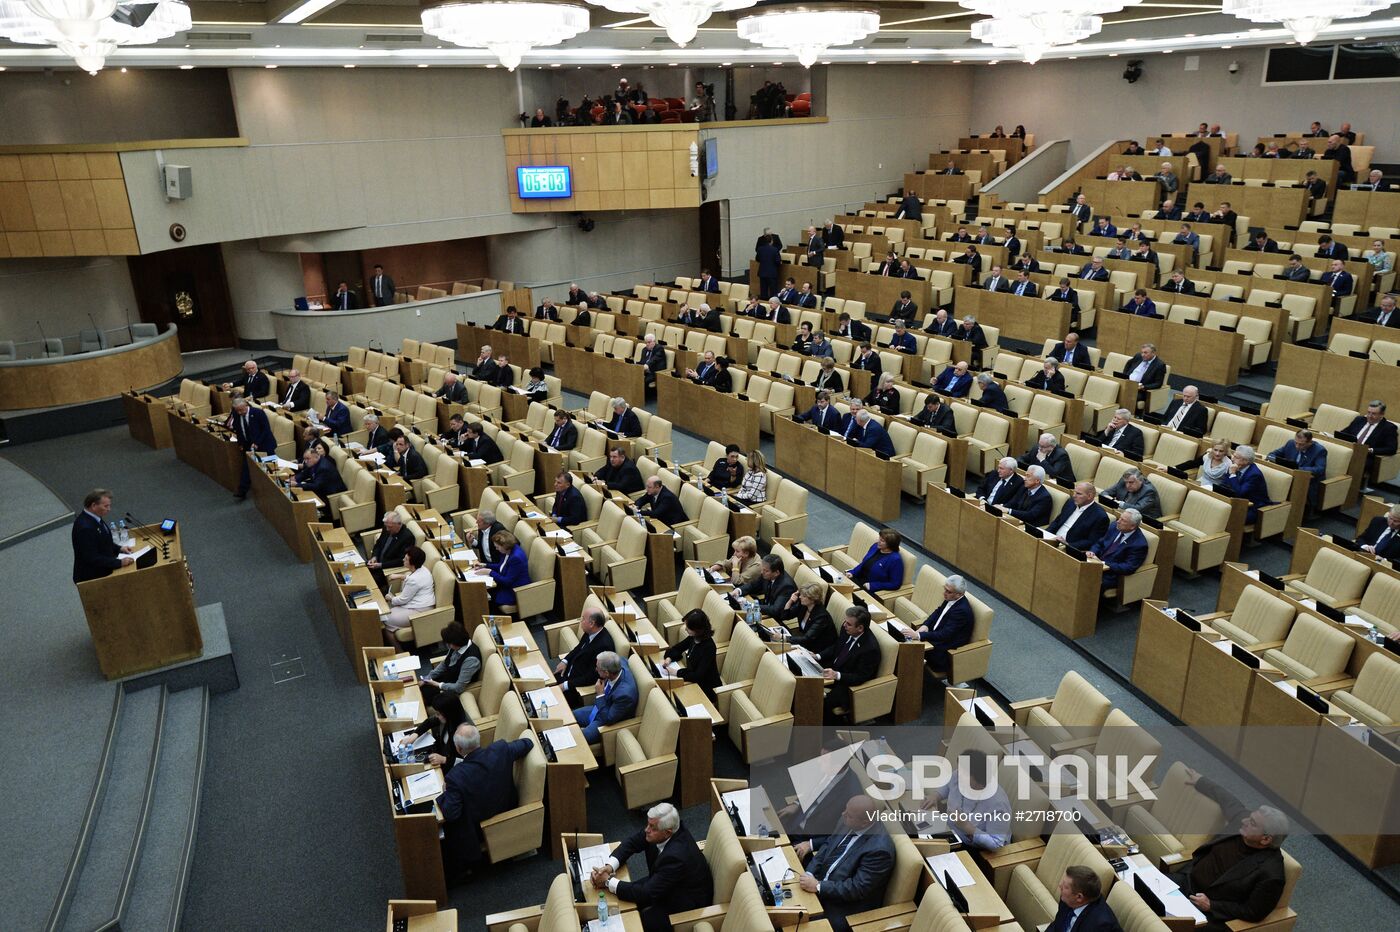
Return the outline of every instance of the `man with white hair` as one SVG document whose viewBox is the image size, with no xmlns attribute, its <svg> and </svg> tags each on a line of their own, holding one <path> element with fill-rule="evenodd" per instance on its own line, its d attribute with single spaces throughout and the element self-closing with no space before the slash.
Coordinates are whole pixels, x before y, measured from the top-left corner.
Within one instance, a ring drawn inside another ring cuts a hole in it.
<svg viewBox="0 0 1400 932">
<path fill-rule="evenodd" d="M 1132 412 L 1126 408 L 1120 408 L 1115 411 L 1114 416 L 1103 432 L 1098 435 L 1098 439 L 1104 448 L 1114 450 L 1141 459 L 1144 454 L 1145 442 L 1141 429 L 1131 424 Z"/>
<path fill-rule="evenodd" d="M 293 412 L 304 411 L 311 407 L 311 395 L 310 386 L 302 381 L 300 370 L 292 369 L 287 372 L 287 386 L 277 406 Z"/>
<path fill-rule="evenodd" d="M 1046 432 L 1039 435 L 1036 443 L 1017 461 L 1017 465 L 1023 469 L 1033 465 L 1040 465 L 1052 479 L 1068 483 L 1074 481 L 1073 465 L 1066 450 L 1059 444 L 1055 435 Z"/>
<path fill-rule="evenodd" d="M 1251 524 L 1257 520 L 1259 507 L 1271 504 L 1266 481 L 1260 469 L 1255 463 L 1256 454 L 1254 448 L 1248 445 L 1238 445 L 1233 452 L 1227 476 L 1214 483 L 1214 489 L 1228 496 L 1246 499 L 1249 503 L 1246 515 L 1246 523 Z"/>
<path fill-rule="evenodd" d="M 787 308 L 775 296 L 769 299 L 763 315 L 764 320 L 785 324 L 791 323 L 791 316 Z"/>
<path fill-rule="evenodd" d="M 1208 415 L 1205 406 L 1199 402 L 1199 388 L 1194 385 L 1188 385 L 1182 391 L 1181 396 L 1170 403 L 1162 416 L 1162 425 L 1170 429 L 1180 431 L 1196 437 L 1204 437 Z"/>
<path fill-rule="evenodd" d="M 593 422 L 623 437 L 637 437 L 642 435 L 641 421 L 625 399 L 621 397 L 615 397 L 610 400 L 610 408 L 613 412 L 612 417 L 605 423 Z"/>
<path fill-rule="evenodd" d="M 638 905 L 643 932 L 670 932 L 670 915 L 712 905 L 713 881 L 708 864 L 691 833 L 681 822 L 678 811 L 672 804 L 663 802 L 648 809 L 646 827 L 622 841 L 605 862 L 593 870 L 590 879 L 594 890 L 607 889 L 620 899 Z M 614 875 L 634 854 L 643 853 L 647 864 L 647 876 L 641 881 L 621 881 Z"/>
<path fill-rule="evenodd" d="M 444 373 L 442 386 L 434 393 L 434 397 L 450 404 L 465 404 L 467 400 L 466 387 L 460 381 L 456 372 L 449 370 Z"/>
<path fill-rule="evenodd" d="M 387 447 L 391 442 L 389 432 L 381 426 L 378 415 L 373 412 L 367 412 L 363 418 L 362 426 L 366 433 L 366 439 L 363 445 L 367 451 L 373 451 L 383 447 Z"/>
<path fill-rule="evenodd" d="M 242 365 L 243 374 L 232 381 L 223 383 L 221 387 L 227 391 L 241 388 L 243 396 L 255 402 L 271 393 L 270 384 L 267 374 L 260 369 L 256 361 L 249 359 Z"/>
<path fill-rule="evenodd" d="M 1042 527 L 1049 521 L 1053 505 L 1050 494 L 1043 486 L 1045 471 L 1040 465 L 1032 465 L 1026 469 L 1022 489 L 1008 506 L 1008 513 L 1028 526 Z"/>
<path fill-rule="evenodd" d="M 942 593 L 943 601 L 930 614 L 923 624 L 916 629 L 919 639 L 934 646 L 925 661 L 931 669 L 938 672 L 946 672 L 949 668 L 949 651 L 969 643 L 973 629 L 974 617 L 971 605 L 966 596 L 966 582 L 961 575 L 951 575 L 945 579 Z"/>
<path fill-rule="evenodd" d="M 1364 533 L 1358 537 L 1356 542 L 1362 551 L 1393 562 L 1400 558 L 1400 503 L 1392 506 L 1387 513 L 1373 518 Z"/>
<path fill-rule="evenodd" d="M 512 741 L 498 740 L 482 748 L 479 730 L 474 725 L 463 723 L 453 735 L 453 743 L 459 759 L 446 776 L 444 792 L 439 801 L 444 821 L 444 837 L 443 850 L 447 860 L 448 884 L 461 883 L 483 859 L 481 823 L 518 805 L 513 765 L 536 747 L 531 730 L 525 729 L 526 736 Z"/>
<path fill-rule="evenodd" d="M 976 494 L 977 498 L 991 505 L 1003 506 L 1010 502 L 1020 490 L 1021 484 L 1016 475 L 1017 462 L 1014 458 L 1007 456 L 999 460 L 994 469 L 985 476 Z"/>
<path fill-rule="evenodd" d="M 1185 783 L 1218 805 L 1225 820 L 1225 830 L 1196 849 L 1188 866 L 1169 875 L 1206 916 L 1208 923 L 1202 928 L 1208 932 L 1225 929 L 1231 921 L 1259 922 L 1277 907 L 1286 885 L 1285 863 L 1281 850 L 1290 828 L 1288 817 L 1272 806 L 1260 806 L 1252 810 L 1222 786 L 1188 769 Z"/>
<path fill-rule="evenodd" d="M 500 373 L 500 365 L 493 357 L 493 348 L 488 344 L 483 344 L 480 349 L 478 358 L 473 365 L 471 378 L 490 384 L 494 384 Z"/>
<path fill-rule="evenodd" d="M 646 369 L 645 380 L 646 385 L 654 385 L 657 373 L 665 370 L 667 361 L 665 349 L 658 342 L 654 333 L 647 333 L 644 338 L 644 344 L 638 360 Z"/>
<path fill-rule="evenodd" d="M 1116 587 L 1122 578 L 1132 574 L 1145 562 L 1149 549 L 1147 539 L 1140 529 L 1141 515 L 1135 509 L 1125 508 L 1120 513 L 1118 519 L 1088 553 L 1089 560 L 1105 565 L 1100 587 L 1105 590 Z"/>
</svg>

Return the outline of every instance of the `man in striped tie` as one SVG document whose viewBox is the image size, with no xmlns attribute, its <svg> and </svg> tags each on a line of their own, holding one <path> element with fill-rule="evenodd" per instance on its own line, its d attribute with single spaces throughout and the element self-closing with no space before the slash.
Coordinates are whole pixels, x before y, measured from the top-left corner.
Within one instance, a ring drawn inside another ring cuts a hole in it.
<svg viewBox="0 0 1400 932">
<path fill-rule="evenodd" d="M 1137 509 L 1128 508 L 1122 510 L 1117 521 L 1087 555 L 1091 561 L 1103 564 L 1102 589 L 1106 591 L 1117 587 L 1122 578 L 1132 574 L 1145 562 L 1148 551 L 1148 541 L 1139 528 L 1141 516 Z"/>
<path fill-rule="evenodd" d="M 894 846 L 890 836 L 878 819 L 880 805 L 869 796 L 855 795 L 848 801 L 838 829 L 818 845 L 806 871 L 799 877 L 799 885 L 805 892 L 817 894 L 823 908 L 823 914 L 833 930 L 849 930 L 850 926 L 845 917 L 883 906 L 884 893 L 894 867 Z M 802 842 L 794 849 L 800 858 L 813 850 L 812 842 Z"/>
</svg>

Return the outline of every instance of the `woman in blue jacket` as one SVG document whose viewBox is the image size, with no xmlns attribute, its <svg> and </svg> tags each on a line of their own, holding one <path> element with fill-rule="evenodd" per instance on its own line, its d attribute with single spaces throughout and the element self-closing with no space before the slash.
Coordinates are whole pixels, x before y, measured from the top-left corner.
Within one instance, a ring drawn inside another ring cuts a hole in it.
<svg viewBox="0 0 1400 932">
<path fill-rule="evenodd" d="M 902 534 L 891 528 L 882 529 L 877 540 L 870 548 L 861 562 L 846 575 L 871 593 L 902 588 L 904 568 L 899 549 L 902 542 Z"/>
<path fill-rule="evenodd" d="M 514 535 L 508 531 L 500 531 L 492 536 L 491 541 L 501 559 L 490 566 L 490 576 L 496 585 L 492 598 L 498 606 L 512 606 L 516 604 L 516 588 L 527 585 L 531 582 L 529 574 L 528 559 L 525 552 Z"/>
</svg>

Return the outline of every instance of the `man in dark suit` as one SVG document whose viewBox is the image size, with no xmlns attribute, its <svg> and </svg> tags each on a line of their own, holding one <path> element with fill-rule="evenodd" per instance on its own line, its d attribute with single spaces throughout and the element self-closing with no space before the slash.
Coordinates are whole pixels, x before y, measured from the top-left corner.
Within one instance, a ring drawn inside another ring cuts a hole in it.
<svg viewBox="0 0 1400 932">
<path fill-rule="evenodd" d="M 241 396 L 234 399 L 228 421 L 241 448 L 246 453 L 251 452 L 257 455 L 275 455 L 277 444 L 267 414 L 260 409 L 250 405 L 247 398 Z M 245 499 L 252 480 L 245 458 L 239 487 L 235 494 L 239 500 Z"/>
<path fill-rule="evenodd" d="M 939 337 L 954 338 L 959 326 L 958 322 L 950 316 L 946 310 L 941 308 L 935 312 L 933 319 L 925 329 L 925 332 Z"/>
<path fill-rule="evenodd" d="M 875 635 L 869 629 L 870 615 L 863 607 L 854 605 L 846 609 L 841 633 L 836 642 L 817 656 L 823 667 L 823 678 L 830 687 L 824 701 L 824 717 L 828 724 L 837 723 L 841 717 L 836 710 L 845 710 L 848 716 L 851 702 L 850 689 L 872 679 L 878 672 L 881 657 L 880 648 Z"/>
<path fill-rule="evenodd" d="M 74 561 L 72 575 L 74 583 L 107 577 L 115 570 L 135 562 L 129 554 L 135 544 L 118 545 L 113 537 L 111 528 L 106 519 L 111 509 L 111 493 L 105 489 L 94 489 L 85 496 L 82 512 L 75 517 L 71 532 Z"/>
<path fill-rule="evenodd" d="M 654 386 L 657 373 L 665 370 L 667 361 L 665 349 L 658 342 L 654 333 L 647 333 L 638 360 L 645 369 L 645 384 Z"/>
<path fill-rule="evenodd" d="M 1163 290 L 1173 293 L 1188 295 L 1196 295 L 1196 288 L 1194 283 L 1185 278 L 1181 270 L 1177 269 L 1172 271 L 1168 281 L 1162 285 Z"/>
<path fill-rule="evenodd" d="M 953 398 L 964 398 L 969 395 L 973 380 L 969 372 L 968 364 L 963 360 L 954 365 L 946 367 L 939 375 L 932 386 L 933 390 Z"/>
<path fill-rule="evenodd" d="M 573 485 L 571 475 L 568 470 L 563 470 L 556 475 L 553 486 L 554 492 L 550 513 L 551 517 L 559 527 L 565 529 L 584 522 L 587 517 L 587 508 L 581 492 Z"/>
<path fill-rule="evenodd" d="M 1024 381 L 1028 387 L 1063 394 L 1066 390 L 1065 377 L 1060 371 L 1060 361 L 1053 358 L 1045 358 L 1042 363 L 1042 369 Z"/>
<path fill-rule="evenodd" d="M 1116 917 L 1102 896 L 1102 883 L 1092 868 L 1081 865 L 1069 865 L 1058 886 L 1059 899 L 1057 914 L 1045 932 L 1123 932 Z"/>
<path fill-rule="evenodd" d="M 606 494 L 610 490 L 630 495 L 643 489 L 643 481 L 636 465 L 627 457 L 621 448 L 613 446 L 608 455 L 608 463 L 594 472 L 594 485 Z"/>
<path fill-rule="evenodd" d="M 641 513 L 669 526 L 683 524 L 688 518 L 676 494 L 665 487 L 658 476 L 651 476 L 644 481 L 645 492 L 635 503 Z"/>
<path fill-rule="evenodd" d="M 618 397 L 611 399 L 610 406 L 613 413 L 611 418 L 606 422 L 593 422 L 599 426 L 604 427 L 616 434 L 629 438 L 642 436 L 642 429 L 640 419 L 625 399 Z"/>
<path fill-rule="evenodd" d="M 913 321 L 917 315 L 918 305 L 914 302 L 910 291 L 906 290 L 900 293 L 900 297 L 892 305 L 889 316 L 892 320 Z"/>
<path fill-rule="evenodd" d="M 323 455 L 319 447 L 313 445 L 308 447 L 303 455 L 303 465 L 289 481 L 290 486 L 301 488 L 318 495 L 323 501 L 329 496 L 346 490 L 345 484 L 336 468 L 334 461 L 327 455 Z"/>
<path fill-rule="evenodd" d="M 925 396 L 923 408 L 914 414 L 911 420 L 916 425 L 933 429 L 943 432 L 956 434 L 956 427 L 954 414 L 950 405 L 944 403 L 944 399 L 939 394 L 931 392 Z"/>
<path fill-rule="evenodd" d="M 1110 218 L 1106 216 L 1099 216 L 1096 220 L 1094 225 L 1089 235 L 1112 238 L 1117 236 L 1117 228 L 1111 222 Z"/>
<path fill-rule="evenodd" d="M 396 569 L 402 567 L 406 550 L 415 544 L 415 539 L 411 531 L 403 524 L 402 519 L 397 511 L 386 511 L 382 520 L 382 529 L 366 556 L 366 564 L 382 589 L 387 588 L 384 573 L 385 569 Z"/>
<path fill-rule="evenodd" d="M 945 168 L 938 174 L 953 176 L 965 174 L 956 164 L 954 161 L 950 160 Z"/>
<path fill-rule="evenodd" d="M 699 309 L 702 314 L 701 320 L 697 326 L 711 333 L 720 333 L 723 325 L 722 313 L 718 305 L 713 307 L 702 303 Z"/>
<path fill-rule="evenodd" d="M 825 918 L 835 932 L 849 932 L 850 926 L 846 917 L 880 907 L 894 866 L 894 843 L 877 817 L 883 808 L 868 796 L 858 794 L 849 800 L 843 812 L 840 831 L 813 842 L 800 843 L 798 857 L 815 850 L 807 869 L 797 880 L 801 890 L 818 895 Z"/>
<path fill-rule="evenodd" d="M 828 249 L 839 249 L 843 248 L 844 242 L 844 229 L 829 218 L 823 228 L 822 235 Z"/>
<path fill-rule="evenodd" d="M 1008 411 L 1010 406 L 1005 391 L 990 372 L 980 372 L 975 379 L 981 388 L 980 396 L 973 403 L 979 406 L 989 408 L 996 411 Z"/>
<path fill-rule="evenodd" d="M 1318 248 L 1315 254 L 1317 258 L 1332 259 L 1340 259 L 1345 262 L 1350 258 L 1348 248 L 1343 244 L 1335 242 L 1328 234 L 1322 234 L 1318 240 Z"/>
<path fill-rule="evenodd" d="M 1148 541 L 1139 528 L 1142 516 L 1135 508 L 1123 508 L 1116 522 L 1088 552 L 1090 558 L 1105 565 L 1100 587 L 1105 590 L 1115 587 L 1121 579 L 1135 572 L 1145 562 L 1149 549 Z"/>
<path fill-rule="evenodd" d="M 1063 341 L 1055 344 L 1048 357 L 1056 359 L 1063 365 L 1068 364 L 1080 368 L 1092 368 L 1091 358 L 1087 348 L 1080 343 L 1078 333 L 1069 331 Z"/>
<path fill-rule="evenodd" d="M 787 277 L 782 288 L 772 297 L 782 304 L 796 304 L 800 293 L 797 288 L 795 278 Z M 766 319 L 769 314 L 761 307 L 755 307 L 753 316 Z"/>
<path fill-rule="evenodd" d="M 1027 252 L 1018 256 L 1011 264 L 1011 270 L 1015 272 L 1025 271 L 1032 274 L 1040 273 L 1041 269 L 1040 265 L 1037 259 Z"/>
<path fill-rule="evenodd" d="M 793 419 L 799 423 L 809 423 L 821 431 L 826 432 L 840 429 L 842 418 L 840 411 L 830 404 L 830 391 L 817 391 L 815 404 L 808 411 L 795 415 Z"/>
<path fill-rule="evenodd" d="M 1379 458 L 1394 455 L 1400 442 L 1400 434 L 1395 423 L 1388 420 L 1385 416 L 1387 408 L 1385 403 L 1378 398 L 1368 403 L 1366 415 L 1356 417 L 1344 430 L 1338 432 L 1339 437 L 1350 439 L 1367 447 L 1366 481 L 1368 485 L 1375 485 L 1379 466 Z"/>
<path fill-rule="evenodd" d="M 243 365 L 243 374 L 229 382 L 223 383 L 222 388 L 226 390 L 242 389 L 243 395 L 251 400 L 256 401 L 266 397 L 271 392 L 270 381 L 266 373 L 262 372 L 255 360 L 248 360 Z"/>
<path fill-rule="evenodd" d="M 331 310 L 356 310 L 360 305 L 354 293 L 349 290 L 347 283 L 342 281 L 338 285 L 337 290 L 331 299 Z"/>
<path fill-rule="evenodd" d="M 1345 270 L 1342 260 L 1338 259 L 1332 259 L 1329 271 L 1322 274 L 1319 281 L 1329 286 L 1334 299 L 1345 297 L 1353 293 L 1354 287 L 1354 278 L 1351 273 Z"/>
<path fill-rule="evenodd" d="M 1357 538 L 1356 542 L 1363 551 L 1393 562 L 1400 557 L 1400 505 L 1392 505 L 1385 515 L 1378 516 L 1372 519 L 1364 533 Z"/>
<path fill-rule="evenodd" d="M 980 229 L 978 235 L 974 237 L 973 242 L 980 245 L 998 245 L 998 242 L 991 232 L 989 225 L 983 224 Z"/>
<path fill-rule="evenodd" d="M 781 558 L 771 554 L 761 559 L 759 575 L 739 588 L 739 595 L 757 599 L 762 616 L 771 617 L 779 613 L 785 608 L 792 595 L 796 590 L 796 585 L 792 578 L 784 569 Z"/>
<path fill-rule="evenodd" d="M 963 254 L 950 260 L 955 264 L 962 264 L 970 266 L 974 281 L 980 275 L 982 264 L 982 259 L 975 246 L 976 245 L 968 245 Z"/>
<path fill-rule="evenodd" d="M 972 243 L 973 239 L 972 234 L 968 233 L 965 227 L 960 226 L 955 233 L 948 235 L 948 241 L 958 243 Z"/>
<path fill-rule="evenodd" d="M 900 261 L 895 251 L 890 249 L 873 274 L 883 277 L 891 277 L 899 275 Z"/>
<path fill-rule="evenodd" d="M 1301 257 L 1296 254 L 1291 254 L 1288 259 L 1282 275 L 1283 280 L 1305 282 L 1310 280 L 1311 271 L 1302 261 Z"/>
<path fill-rule="evenodd" d="M 513 763 L 529 754 L 536 746 L 532 737 L 526 737 L 511 741 L 495 741 L 485 747 L 480 746 L 480 733 L 473 724 L 461 724 L 452 738 L 460 759 L 447 774 L 444 792 L 439 802 L 444 822 L 443 850 L 448 862 L 449 883 L 462 880 L 483 858 L 481 831 L 481 822 L 518 805 Z"/>
<path fill-rule="evenodd" d="M 474 517 L 475 529 L 469 536 L 469 543 L 473 552 L 478 559 L 486 563 L 494 563 L 499 560 L 499 555 L 490 540 L 498 533 L 505 530 L 504 525 L 496 520 L 494 508 L 479 509 Z"/>
<path fill-rule="evenodd" d="M 1381 327 L 1400 328 L 1400 311 L 1397 311 L 1397 300 L 1395 296 L 1387 294 L 1381 298 L 1376 308 L 1369 310 L 1361 316 L 1362 320 Z"/>
<path fill-rule="evenodd" d="M 812 290 L 811 283 L 805 282 L 802 285 L 795 302 L 797 306 L 806 309 L 816 309 L 818 305 L 818 299 L 816 294 Z"/>
<path fill-rule="evenodd" d="M 967 645 L 973 632 L 974 616 L 970 602 L 966 596 L 966 582 L 961 575 L 951 575 L 945 579 L 943 587 L 943 601 L 930 614 L 922 625 L 915 629 L 920 639 L 934 646 L 925 660 L 930 669 L 939 672 L 948 672 L 950 664 L 949 651 Z"/>
<path fill-rule="evenodd" d="M 467 400 L 467 393 L 465 385 L 460 381 L 456 372 L 449 371 L 444 374 L 442 386 L 434 393 L 434 397 L 451 404 L 465 404 Z"/>
<path fill-rule="evenodd" d="M 1138 354 L 1130 359 L 1121 372 L 1117 373 L 1118 377 L 1125 378 L 1138 383 L 1142 389 L 1157 389 L 1163 385 L 1166 374 L 1166 366 L 1157 355 L 1155 344 L 1143 343 Z"/>
<path fill-rule="evenodd" d="M 541 319 L 554 322 L 559 322 L 559 318 L 558 311 L 552 299 L 546 297 L 536 308 L 533 315 L 533 319 Z"/>
<path fill-rule="evenodd" d="M 1077 244 L 1072 237 L 1067 236 L 1062 240 L 1060 244 L 1054 247 L 1051 251 L 1056 253 L 1076 255 L 1088 255 L 1088 251 L 1082 246 Z"/>
<path fill-rule="evenodd" d="M 886 457 L 894 456 L 894 447 L 887 431 L 867 410 L 861 409 L 854 413 L 855 427 L 848 436 L 848 442 L 865 449 L 870 449 Z"/>
<path fill-rule="evenodd" d="M 1246 523 L 1252 524 L 1258 519 L 1258 508 L 1271 504 L 1266 481 L 1260 469 L 1254 462 L 1256 455 L 1254 447 L 1241 444 L 1234 449 L 1228 475 L 1214 483 L 1215 490 L 1232 497 L 1245 499 L 1248 503 L 1246 514 Z"/>
<path fill-rule="evenodd" d="M 605 887 L 621 900 L 636 904 L 639 910 L 643 932 L 671 932 L 670 915 L 712 905 L 714 890 L 709 865 L 689 831 L 681 823 L 679 814 L 673 804 L 662 802 L 648 810 L 646 828 L 623 840 L 604 864 L 594 870 L 591 879 L 594 890 Z M 621 865 L 638 852 L 645 855 L 648 873 L 642 881 L 619 881 L 614 875 Z"/>
<path fill-rule="evenodd" d="M 1009 514 L 1029 526 L 1042 527 L 1050 520 L 1053 504 L 1050 494 L 1043 486 L 1045 470 L 1036 464 L 1027 468 L 1021 491 L 1010 502 L 1007 509 Z"/>
<path fill-rule="evenodd" d="M 518 310 L 514 305 L 508 305 L 504 314 L 500 315 L 492 325 L 492 329 L 506 333 L 523 335 L 526 331 L 525 322 L 519 319 Z"/>
<path fill-rule="evenodd" d="M 488 345 L 483 345 L 474 364 L 470 377 L 488 384 L 495 384 L 499 376 L 501 367 L 499 362 L 492 355 L 492 347 Z"/>
<path fill-rule="evenodd" d="M 562 451 L 572 450 L 578 443 L 578 430 L 567 412 L 559 409 L 554 416 L 554 428 L 545 439 L 546 445 L 555 450 Z"/>
<path fill-rule="evenodd" d="M 286 374 L 288 383 L 277 404 L 280 407 L 293 412 L 305 411 L 311 407 L 311 395 L 310 386 L 302 381 L 301 373 L 297 370 L 293 369 Z"/>
<path fill-rule="evenodd" d="M 1170 402 L 1162 416 L 1162 425 L 1167 428 L 1187 433 L 1196 437 L 1203 437 L 1207 428 L 1208 414 L 1205 405 L 1199 402 L 1199 389 L 1193 385 L 1188 385 L 1182 391 L 1181 396 Z"/>
<path fill-rule="evenodd" d="M 977 491 L 976 497 L 986 503 L 999 506 L 1006 506 L 1021 489 L 1022 483 L 1016 474 L 1017 462 L 1014 458 L 1008 456 L 999 460 L 995 468 L 987 473 Z"/>
<path fill-rule="evenodd" d="M 1069 278 L 1061 278 L 1058 287 L 1047 295 L 1050 301 L 1069 304 L 1071 309 L 1071 324 L 1077 324 L 1079 318 L 1080 310 L 1078 292 L 1072 287 Z"/>
<path fill-rule="evenodd" d="M 714 385 L 719 372 L 716 356 L 713 351 L 706 350 L 696 368 L 686 370 L 686 376 L 694 383 L 698 385 Z"/>
<path fill-rule="evenodd" d="M 699 281 L 700 282 L 698 290 L 708 293 L 720 293 L 720 287 L 718 279 L 715 278 L 708 269 L 703 269 Z"/>
<path fill-rule="evenodd" d="M 407 436 L 400 436 L 393 444 L 390 454 L 386 457 L 385 466 L 409 481 L 425 478 L 428 474 L 428 470 L 425 462 L 422 457 L 412 446 Z"/>
<path fill-rule="evenodd" d="M 1110 277 L 1109 271 L 1103 264 L 1103 260 L 1098 257 L 1094 257 L 1090 262 L 1081 267 L 1080 274 L 1080 278 L 1085 280 L 1100 281 L 1108 281 Z"/>
<path fill-rule="evenodd" d="M 917 342 L 913 334 L 908 332 L 905 322 L 910 318 L 899 316 L 892 316 L 892 323 L 894 327 L 894 331 L 888 343 L 882 346 L 909 355 L 915 355 L 918 351 Z"/>
<path fill-rule="evenodd" d="M 1186 783 L 1216 803 L 1225 819 L 1225 830 L 1196 849 L 1189 864 L 1169 875 L 1196 907 L 1205 913 L 1208 923 L 1198 928 L 1205 932 L 1224 932 L 1231 921 L 1260 922 L 1277 907 L 1286 885 L 1285 864 L 1281 849 L 1289 830 L 1289 820 L 1282 812 L 1268 805 L 1251 810 L 1224 788 L 1188 768 Z"/>
<path fill-rule="evenodd" d="M 870 341 L 871 331 L 867 325 L 850 317 L 848 313 L 843 312 L 839 315 L 836 336 L 846 338 L 858 342 Z"/>
<path fill-rule="evenodd" d="M 1145 444 L 1144 437 L 1141 430 L 1131 423 L 1132 412 L 1125 408 L 1119 408 L 1110 422 L 1098 438 L 1104 447 L 1141 459 L 1144 454 Z"/>
<path fill-rule="evenodd" d="M 902 199 L 894 219 L 917 220 L 922 220 L 922 202 L 915 194 L 906 194 Z"/>
<path fill-rule="evenodd" d="M 1138 288 L 1125 306 L 1121 308 L 1121 312 L 1138 316 L 1153 317 L 1159 317 L 1155 303 L 1149 298 L 1145 289 Z"/>
<path fill-rule="evenodd" d="M 321 419 L 321 425 L 333 435 L 341 437 L 353 431 L 349 407 L 342 401 L 338 392 L 329 389 L 325 394 L 326 404 L 326 410 L 324 415 Z"/>
<path fill-rule="evenodd" d="M 576 689 L 592 685 L 598 681 L 596 663 L 598 655 L 605 651 L 615 650 L 611 634 L 605 628 L 606 616 L 601 610 L 589 609 L 580 618 L 580 638 L 576 646 L 559 660 L 554 671 L 559 683 Z"/>
<path fill-rule="evenodd" d="M 755 253 L 760 286 L 759 296 L 765 300 L 770 297 L 776 292 L 781 265 L 781 254 L 779 246 L 774 244 L 771 237 L 760 238 Z"/>
<path fill-rule="evenodd" d="M 1029 297 L 1033 298 L 1038 296 L 1038 287 L 1035 282 L 1031 280 L 1029 272 L 1023 269 L 1017 273 L 1016 281 L 1010 286 L 1009 290 L 1014 296 Z"/>
<path fill-rule="evenodd" d="M 814 226 L 807 229 L 806 262 L 808 266 L 820 269 L 823 263 L 826 244 Z"/>
<path fill-rule="evenodd" d="M 870 372 L 872 382 L 878 382 L 878 378 L 882 371 L 882 367 L 879 355 L 874 350 L 868 341 L 862 341 L 859 346 L 849 365 L 851 369 Z"/>
<path fill-rule="evenodd" d="M 682 307 L 681 311 L 675 320 L 676 323 L 687 327 L 700 327 L 703 314 L 699 307 L 687 306 Z M 749 300 L 751 304 L 756 305 L 757 298 L 751 297 Z"/>
<path fill-rule="evenodd" d="M 775 296 L 769 299 L 768 303 L 763 308 L 761 319 L 782 324 L 791 324 L 791 315 L 787 307 Z"/>
<path fill-rule="evenodd" d="M 1082 481 L 1075 484 L 1072 498 L 1066 502 L 1059 515 L 1045 529 L 1070 546 L 1082 551 L 1090 550 L 1103 536 L 1110 524 L 1109 514 L 1096 502 L 1096 491 L 1092 482 Z"/>
<path fill-rule="evenodd" d="M 371 295 L 374 306 L 381 307 L 393 304 L 396 288 L 394 280 L 389 276 L 385 274 L 382 265 L 376 264 L 373 268 L 373 275 L 371 279 Z"/>
<path fill-rule="evenodd" d="M 1083 194 L 1078 194 L 1072 203 L 1070 213 L 1077 223 L 1081 224 L 1090 221 L 1093 216 L 1093 211 L 1086 198 Z"/>
<path fill-rule="evenodd" d="M 1046 472 L 1047 476 L 1065 482 L 1074 482 L 1073 465 L 1065 448 L 1058 443 L 1055 435 L 1047 432 L 1041 434 L 1030 448 L 1016 463 L 1019 468 L 1025 469 L 1032 465 L 1040 465 Z"/>
<path fill-rule="evenodd" d="M 1005 227 L 1006 237 L 1002 244 L 1006 250 L 1009 259 L 1014 262 L 1021 253 L 1023 244 L 1016 235 L 1014 225 Z"/>
<path fill-rule="evenodd" d="M 1276 253 L 1280 252 L 1277 242 L 1270 238 L 1265 231 L 1259 230 L 1254 233 L 1250 241 L 1241 248 L 1245 251 L 1258 251 L 1262 253 Z"/>
<path fill-rule="evenodd" d="M 984 281 L 982 286 L 985 290 L 995 292 L 1009 292 L 1011 289 L 1011 281 L 1003 274 L 1002 267 L 998 264 L 994 264 L 991 268 L 990 273 Z"/>
</svg>

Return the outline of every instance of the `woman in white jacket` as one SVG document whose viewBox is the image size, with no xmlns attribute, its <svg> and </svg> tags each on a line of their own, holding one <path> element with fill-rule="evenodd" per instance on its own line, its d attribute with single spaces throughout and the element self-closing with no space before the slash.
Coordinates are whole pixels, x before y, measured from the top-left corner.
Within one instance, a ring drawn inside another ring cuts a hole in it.
<svg viewBox="0 0 1400 932">
<path fill-rule="evenodd" d="M 422 549 L 412 545 L 404 553 L 404 565 L 411 570 L 403 579 L 400 590 L 390 597 L 391 610 L 385 620 L 385 627 L 392 632 L 409 626 L 412 614 L 435 607 L 435 593 L 432 575 L 424 566 L 425 555 Z"/>
</svg>

